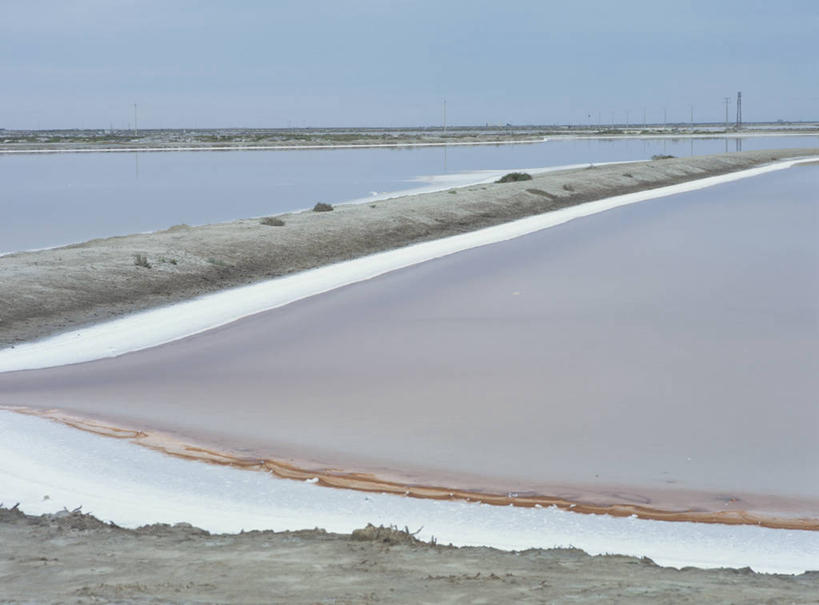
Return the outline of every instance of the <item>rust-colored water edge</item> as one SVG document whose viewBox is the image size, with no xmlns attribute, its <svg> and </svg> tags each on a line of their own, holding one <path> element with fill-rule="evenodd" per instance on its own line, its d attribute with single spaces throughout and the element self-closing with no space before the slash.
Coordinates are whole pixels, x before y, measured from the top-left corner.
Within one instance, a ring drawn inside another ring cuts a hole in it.
<svg viewBox="0 0 819 605">
<path fill-rule="evenodd" d="M 728 494 L 689 490 L 667 490 L 618 486 L 555 485 L 541 493 L 532 491 L 506 492 L 493 490 L 491 481 L 486 481 L 486 487 L 465 489 L 455 486 L 436 485 L 434 481 L 418 483 L 409 481 L 399 471 L 374 473 L 364 469 L 343 470 L 305 459 L 285 461 L 230 452 L 165 432 L 111 424 L 105 420 L 81 416 L 57 409 L 38 409 L 16 406 L 0 406 L 2 410 L 38 417 L 102 436 L 120 439 L 175 457 L 248 470 L 268 472 L 279 478 L 314 482 L 321 486 L 428 499 L 473 502 L 500 506 L 551 507 L 582 514 L 597 514 L 674 522 L 689 522 L 734 525 L 752 525 L 776 529 L 819 531 L 819 518 L 813 516 L 813 511 L 819 511 L 819 504 L 802 499 L 777 496 Z"/>
</svg>

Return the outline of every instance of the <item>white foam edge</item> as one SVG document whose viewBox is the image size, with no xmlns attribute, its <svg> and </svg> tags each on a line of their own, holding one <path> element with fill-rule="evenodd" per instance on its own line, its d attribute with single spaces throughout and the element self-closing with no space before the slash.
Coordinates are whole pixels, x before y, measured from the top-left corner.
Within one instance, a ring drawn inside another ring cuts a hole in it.
<svg viewBox="0 0 819 605">
<path fill-rule="evenodd" d="M 819 568 L 819 532 L 699 523 L 657 521 L 573 513 L 553 508 L 502 507 L 463 501 L 438 501 L 321 487 L 310 482 L 274 478 L 271 474 L 174 458 L 123 440 L 93 434 L 40 418 L 0 410 L 0 501 L 9 507 L 19 503 L 20 510 L 35 515 L 79 508 L 104 521 L 132 528 L 146 524 L 187 522 L 212 532 L 237 533 L 243 530 L 295 530 L 319 527 L 335 533 L 348 533 L 369 523 L 419 530 L 418 539 L 459 546 L 484 546 L 516 551 L 532 548 L 576 547 L 590 554 L 617 554 L 648 557 L 663 566 L 712 568 L 727 567 L 749 567 L 758 572 L 796 574 Z"/>
<path fill-rule="evenodd" d="M 420 263 L 477 247 L 509 240 L 580 218 L 624 206 L 662 197 L 696 190 L 789 168 L 797 164 L 817 161 L 818 157 L 790 159 L 749 169 L 603 199 L 557 210 L 466 233 L 411 245 L 246 286 L 236 287 L 170 305 L 131 314 L 123 317 L 0 350 L 0 372 L 52 367 L 112 357 L 168 343 L 309 297 Z"/>
</svg>

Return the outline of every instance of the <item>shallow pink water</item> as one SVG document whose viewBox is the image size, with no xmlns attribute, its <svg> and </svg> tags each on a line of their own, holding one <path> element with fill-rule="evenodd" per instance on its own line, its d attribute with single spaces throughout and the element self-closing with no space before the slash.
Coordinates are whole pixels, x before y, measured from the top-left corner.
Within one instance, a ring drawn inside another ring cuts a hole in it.
<svg viewBox="0 0 819 605">
<path fill-rule="evenodd" d="M 341 467 L 408 472 L 416 477 L 464 477 L 462 487 L 500 486 L 511 491 L 541 491 L 554 484 L 611 485 L 789 496 L 819 504 L 819 378 L 819 238 L 817 234 L 819 167 L 802 167 L 603 213 L 508 242 L 460 253 L 267 312 L 178 342 L 108 360 L 45 370 L 0 374 L 0 404 L 59 408 L 134 425 L 171 431 L 226 448 L 272 457 L 300 455 Z"/>
</svg>

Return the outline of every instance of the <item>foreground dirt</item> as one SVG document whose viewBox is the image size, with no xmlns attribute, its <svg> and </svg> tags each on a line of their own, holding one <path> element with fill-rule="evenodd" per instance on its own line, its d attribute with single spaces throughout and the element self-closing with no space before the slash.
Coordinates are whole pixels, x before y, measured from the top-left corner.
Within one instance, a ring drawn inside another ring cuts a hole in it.
<svg viewBox="0 0 819 605">
<path fill-rule="evenodd" d="M 256 218 L 196 227 L 181 225 L 161 232 L 115 237 L 49 250 L 0 256 L 0 346 L 11 345 L 139 310 L 159 306 L 233 286 L 250 283 L 422 241 L 440 238 L 614 195 L 663 186 L 752 167 L 786 157 L 819 154 L 819 149 L 786 149 L 702 156 L 547 173 L 528 181 L 474 186 L 436 193 L 403 197 L 371 204 L 339 206 L 333 212 L 304 212 L 279 216 L 285 226 L 266 226 Z M 135 263 L 136 255 L 145 255 L 147 267 Z"/>
<path fill-rule="evenodd" d="M 421 543 L 405 532 L 369 527 L 347 535 L 328 534 L 321 530 L 290 532 L 251 532 L 235 535 L 216 535 L 185 525 L 155 525 L 133 530 L 107 525 L 90 516 L 72 513 L 32 517 L 15 510 L 0 509 L 0 603 L 118 603 L 165 602 L 188 603 L 349 603 L 372 602 L 401 603 L 495 603 L 506 602 L 543 603 L 819 603 L 819 571 L 796 576 L 760 575 L 748 570 L 663 569 L 647 559 L 618 556 L 591 556 L 574 549 L 532 550 L 512 553 L 486 548 L 459 548 Z"/>
</svg>

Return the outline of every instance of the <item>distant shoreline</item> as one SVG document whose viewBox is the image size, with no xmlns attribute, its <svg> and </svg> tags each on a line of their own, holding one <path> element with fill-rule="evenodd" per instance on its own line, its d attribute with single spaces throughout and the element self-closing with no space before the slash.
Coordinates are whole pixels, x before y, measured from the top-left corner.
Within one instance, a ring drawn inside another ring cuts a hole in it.
<svg viewBox="0 0 819 605">
<path fill-rule="evenodd" d="M 819 129 L 794 130 L 786 129 L 769 129 L 717 131 L 713 132 L 691 130 L 673 131 L 643 131 L 624 129 L 618 132 L 580 130 L 556 132 L 546 131 L 528 136 L 519 132 L 509 135 L 500 134 L 456 135 L 451 137 L 430 135 L 400 135 L 389 140 L 369 140 L 375 137 L 364 136 L 354 142 L 345 143 L 333 142 L 333 136 L 325 137 L 319 134 L 316 142 L 306 143 L 296 139 L 285 139 L 272 144 L 245 144 L 241 138 L 226 140 L 225 144 L 190 143 L 179 144 L 169 141 L 165 142 L 135 143 L 131 140 L 127 146 L 112 146 L 113 142 L 98 144 L 89 144 L 82 142 L 55 143 L 49 144 L 24 143 L 0 144 L 0 155 L 79 153 L 197 152 L 310 150 L 449 147 L 534 144 L 574 140 L 615 140 L 628 139 L 651 140 L 676 139 L 731 139 L 773 137 L 819 137 Z M 460 140 L 467 137 L 471 140 Z"/>
<path fill-rule="evenodd" d="M 165 146 L 113 148 L 107 147 L 76 147 L 33 149 L 0 149 L 0 153 L 9 154 L 81 153 L 154 152 L 161 152 L 226 151 L 241 151 L 256 150 L 260 151 L 283 150 L 347 149 L 366 148 L 466 146 L 493 145 L 534 144 L 546 141 L 543 139 L 514 139 L 512 140 L 482 141 L 458 142 L 421 142 L 387 143 L 333 144 L 301 145 L 303 144 L 261 145 L 190 146 L 176 146 L 169 144 Z"/>
</svg>

